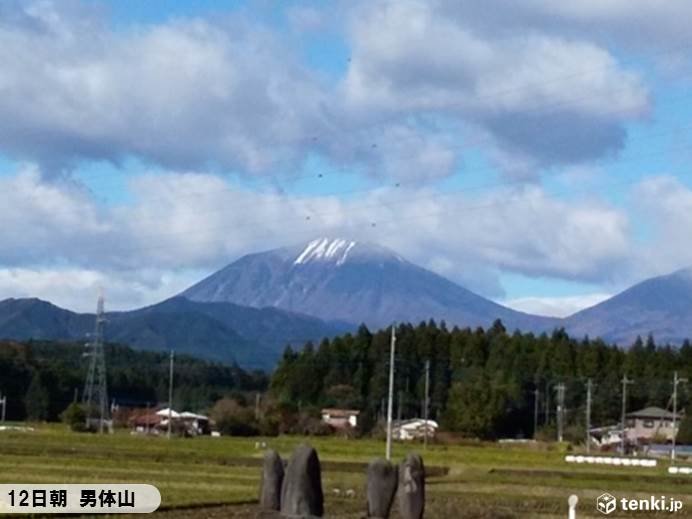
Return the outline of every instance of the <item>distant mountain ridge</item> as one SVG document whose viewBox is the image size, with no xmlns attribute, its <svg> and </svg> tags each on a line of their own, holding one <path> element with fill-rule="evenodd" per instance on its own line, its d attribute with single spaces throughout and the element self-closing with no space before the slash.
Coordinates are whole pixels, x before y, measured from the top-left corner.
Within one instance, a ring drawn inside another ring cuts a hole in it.
<svg viewBox="0 0 692 519">
<path fill-rule="evenodd" d="M 335 336 L 353 328 L 343 323 L 327 323 L 310 316 L 299 315 L 273 308 L 255 309 L 227 303 L 198 303 L 176 297 L 148 307 L 132 311 L 107 313 L 107 341 L 127 344 L 139 349 L 154 350 L 173 350 L 209 359 L 225 362 L 237 362 L 246 368 L 270 368 L 288 343 L 301 344 L 309 340 L 317 341 L 326 336 Z M 39 299 L 7 299 L 0 302 L 0 338 L 20 340 L 36 339 L 57 340 L 85 340 L 94 328 L 95 318 L 93 314 L 71 312 Z"/>
<path fill-rule="evenodd" d="M 141 349 L 177 351 L 224 362 L 236 361 L 243 367 L 272 368 L 287 343 L 298 345 L 355 330 L 361 322 L 373 329 L 389 326 L 393 322 L 445 321 L 450 326 L 489 327 L 496 318 L 502 320 L 508 330 L 540 333 L 563 327 L 573 337 L 599 337 L 626 347 L 639 336 L 653 334 L 657 342 L 678 344 L 692 335 L 692 268 L 643 281 L 607 300 L 562 319 L 531 315 L 510 309 L 480 296 L 434 273 L 413 264 L 383 246 L 342 239 L 321 238 L 305 244 L 246 255 L 192 286 L 180 295 L 151 306 L 131 311 L 108 313 L 107 339 Z M 39 299 L 7 299 L 0 302 L 0 338 L 84 340 L 94 327 L 93 314 L 71 312 Z"/>
<path fill-rule="evenodd" d="M 596 305 L 578 312 L 564 319 L 563 326 L 572 335 L 579 336 L 588 335 L 627 346 L 633 343 L 637 336 L 645 337 L 651 333 L 658 343 L 680 344 L 687 338 L 692 339 L 692 269 L 688 268 L 670 274 L 647 279 Z"/>
<path fill-rule="evenodd" d="M 559 323 L 558 319 L 531 315 L 510 309 L 480 296 L 432 272 L 411 263 L 383 246 L 338 238 L 332 239 L 324 237 L 295 247 L 286 247 L 244 256 L 181 293 L 182 297 L 201 302 L 228 302 L 255 307 L 270 306 L 315 316 L 321 319 L 367 324 L 371 329 L 387 326 L 393 322 L 415 322 L 432 318 L 463 326 L 489 326 L 495 319 L 501 319 L 510 330 L 516 328 L 528 331 L 549 331 Z"/>
</svg>

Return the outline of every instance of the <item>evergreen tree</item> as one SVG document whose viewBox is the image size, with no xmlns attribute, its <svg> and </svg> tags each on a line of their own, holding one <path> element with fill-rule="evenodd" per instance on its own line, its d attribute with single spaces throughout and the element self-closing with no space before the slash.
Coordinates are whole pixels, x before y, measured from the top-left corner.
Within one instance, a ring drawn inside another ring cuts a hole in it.
<svg viewBox="0 0 692 519">
<path fill-rule="evenodd" d="M 479 372 L 465 381 L 454 383 L 451 388 L 449 401 L 443 420 L 444 425 L 451 430 L 459 432 L 472 437 L 491 438 L 495 436 L 496 432 L 495 426 L 500 419 L 505 407 L 505 400 L 504 395 L 492 382 L 486 374 Z"/>
</svg>

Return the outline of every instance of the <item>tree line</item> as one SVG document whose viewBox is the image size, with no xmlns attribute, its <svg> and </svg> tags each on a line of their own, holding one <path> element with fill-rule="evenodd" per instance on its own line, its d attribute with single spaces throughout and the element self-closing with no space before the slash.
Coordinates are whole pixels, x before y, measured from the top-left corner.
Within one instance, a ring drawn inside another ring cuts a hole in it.
<svg viewBox="0 0 692 519">
<path fill-rule="evenodd" d="M 81 400 L 88 360 L 84 355 L 84 344 L 50 341 L 0 341 L 0 394 L 7 397 L 6 420 L 56 420 L 71 402 Z M 104 347 L 107 364 L 108 397 L 117 405 L 132 407 L 154 406 L 168 400 L 169 356 L 167 352 L 138 351 L 124 345 L 108 344 Z M 222 397 L 248 391 L 264 391 L 268 383 L 268 376 L 260 371 L 248 372 L 235 365 L 229 366 L 181 355 L 175 358 L 174 393 L 174 405 L 176 409 L 199 411 L 205 410 Z"/>
<path fill-rule="evenodd" d="M 632 411 L 651 405 L 670 409 L 673 372 L 692 381 L 692 346 L 688 340 L 680 347 L 656 344 L 654 337 L 639 338 L 628 348 L 618 348 L 599 339 L 573 338 L 560 328 L 549 334 L 509 333 L 498 320 L 489 329 L 451 328 L 431 320 L 416 325 L 402 324 L 397 326 L 394 399 L 394 419 L 422 417 L 425 394 L 426 363 L 429 367 L 429 415 L 445 429 L 468 436 L 486 438 L 533 436 L 536 418 L 540 432 L 550 436 L 556 422 L 556 387 L 565 384 L 566 434 L 584 427 L 587 379 L 592 381 L 592 426 L 616 424 L 620 419 L 623 375 L 635 383 L 628 385 L 627 410 Z M 176 357 L 174 407 L 202 412 L 216 405 L 219 417 L 230 417 L 227 429 L 234 434 L 256 432 L 263 434 L 292 433 L 324 433 L 318 418 L 323 406 L 360 409 L 359 433 L 375 432 L 385 415 L 389 373 L 390 329 L 373 332 L 363 325 L 356 332 L 308 344 L 298 351 L 288 346 L 272 375 L 183 356 Z M 7 397 L 7 419 L 55 420 L 72 401 L 81 398 L 88 359 L 81 344 L 50 341 L 0 342 L 0 393 Z M 107 357 L 109 394 L 116 404 L 137 408 L 166 402 L 168 398 L 168 353 L 137 351 L 123 345 L 107 344 L 104 351 Z M 685 385 L 679 386 L 679 410 L 691 403 Z M 264 393 L 260 407 L 255 409 L 255 392 Z M 574 432 L 575 439 L 582 439 L 584 434 Z"/>
<path fill-rule="evenodd" d="M 657 345 L 653 337 L 639 338 L 628 348 L 620 348 L 597 339 L 571 337 L 561 328 L 550 334 L 509 333 L 499 320 L 487 329 L 451 328 L 431 320 L 418 325 L 402 324 L 396 327 L 394 418 L 421 417 L 423 412 L 426 360 L 429 364 L 429 418 L 439 421 L 443 428 L 469 436 L 491 439 L 501 437 L 530 437 L 534 435 L 534 420 L 544 432 L 554 427 L 556 420 L 556 390 L 558 383 L 565 386 L 565 417 L 568 428 L 583 428 L 585 419 L 586 381 L 592 380 L 592 425 L 610 425 L 620 421 L 622 380 L 624 374 L 635 383 L 628 386 L 627 410 L 632 411 L 651 405 L 669 408 L 674 370 L 692 380 L 692 347 L 688 340 L 679 348 L 668 345 Z M 372 332 L 362 325 L 355 333 L 324 340 L 318 345 L 307 343 L 300 352 L 288 347 L 271 378 L 270 389 L 276 399 L 306 408 L 335 407 L 355 408 L 361 411 L 361 425 L 367 432 L 385 417 L 389 369 L 390 329 Z M 681 409 L 688 404 L 687 390 L 682 389 L 678 404 Z"/>
</svg>

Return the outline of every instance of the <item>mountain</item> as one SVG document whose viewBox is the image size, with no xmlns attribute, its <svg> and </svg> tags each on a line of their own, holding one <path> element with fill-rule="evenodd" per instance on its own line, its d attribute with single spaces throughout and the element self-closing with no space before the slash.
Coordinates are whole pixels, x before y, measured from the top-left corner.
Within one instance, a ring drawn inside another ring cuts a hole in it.
<svg viewBox="0 0 692 519">
<path fill-rule="evenodd" d="M 94 325 L 94 316 L 87 314 L 79 314 L 58 307 L 48 302 L 33 298 L 21 299 L 11 299 L 0 300 L 0 338 L 23 340 L 32 338 L 37 339 L 70 338 L 83 337 L 89 331 L 93 331 Z"/>
<path fill-rule="evenodd" d="M 570 316 L 564 320 L 564 325 L 570 335 L 579 336 L 587 334 L 593 337 L 599 336 L 606 340 L 625 346 L 632 344 L 638 335 L 644 337 L 651 333 L 659 344 L 667 342 L 679 344 L 687 338 L 692 338 L 692 269 L 684 269 L 670 274 L 649 279 L 637 284 L 607 300 Z"/>
<path fill-rule="evenodd" d="M 509 309 L 482 297 L 434 273 L 411 263 L 389 249 L 377 245 L 341 239 L 321 238 L 299 246 L 282 248 L 244 256 L 186 290 L 180 296 L 199 302 L 227 302 L 254 307 L 274 307 L 315 316 L 324 320 L 366 324 L 373 328 L 385 327 L 395 321 L 417 322 L 431 318 L 462 326 L 488 326 L 496 319 L 501 319 L 507 328 L 528 331 L 550 330 L 559 323 L 558 319 L 535 316 Z"/>
<path fill-rule="evenodd" d="M 106 339 L 111 342 L 123 343 L 142 350 L 173 350 L 203 358 L 225 362 L 237 362 L 246 368 L 271 368 L 287 343 L 298 344 L 328 336 L 335 336 L 353 328 L 348 325 L 336 323 L 329 324 L 313 317 L 295 314 L 276 308 L 250 308 L 228 303 L 199 303 L 180 298 L 173 298 L 155 305 L 132 311 L 107 313 Z M 94 327 L 95 315 L 75 313 L 38 299 L 8 299 L 0 302 L 0 338 L 20 340 L 36 339 L 57 340 L 85 340 Z"/>
<path fill-rule="evenodd" d="M 508 329 L 539 332 L 562 326 L 573 336 L 589 335 L 627 346 L 639 335 L 653 334 L 658 342 L 680 343 L 692 335 L 692 268 L 643 281 L 608 300 L 563 319 L 536 316 L 512 310 L 484 298 L 436 274 L 411 263 L 389 249 L 377 245 L 340 239 L 321 238 L 299 246 L 281 248 L 245 256 L 186 290 L 181 295 L 151 306 L 131 311 L 107 313 L 107 341 L 127 344 L 139 349 L 176 351 L 223 362 L 235 361 L 247 368 L 272 368 L 287 343 L 298 345 L 351 331 L 361 322 L 373 329 L 387 326 L 394 322 L 416 322 L 433 319 L 461 326 L 488 326 L 496 319 L 500 318 Z M 0 302 L 0 337 L 9 339 L 84 340 L 94 327 L 94 314 L 72 312 L 38 299 L 8 299 Z"/>
</svg>

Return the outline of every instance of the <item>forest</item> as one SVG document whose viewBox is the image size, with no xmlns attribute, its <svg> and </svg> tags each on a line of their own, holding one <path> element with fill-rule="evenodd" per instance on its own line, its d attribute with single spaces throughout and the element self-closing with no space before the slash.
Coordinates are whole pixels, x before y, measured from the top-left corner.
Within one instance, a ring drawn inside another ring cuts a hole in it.
<svg viewBox="0 0 692 519">
<path fill-rule="evenodd" d="M 83 344 L 48 341 L 30 341 L 24 342 L 0 341 L 0 394 L 7 397 L 6 419 L 11 420 L 57 420 L 61 412 L 72 402 L 81 398 L 88 362 Z M 118 406 L 137 407 L 154 406 L 168 401 L 169 357 L 168 353 L 139 351 L 121 345 L 107 344 L 104 349 L 107 362 L 108 391 L 111 402 Z M 260 372 L 247 372 L 236 366 L 228 366 L 181 355 L 175 357 L 174 386 L 174 408 L 183 410 L 202 411 L 224 396 L 239 392 L 264 390 L 268 382 L 267 376 Z"/>
<path fill-rule="evenodd" d="M 551 334 L 509 333 L 499 320 L 487 329 L 449 328 L 429 320 L 418 325 L 402 324 L 396 327 L 394 419 L 422 417 L 425 387 L 425 365 L 429 360 L 429 417 L 439 421 L 444 429 L 468 436 L 490 439 L 505 437 L 533 437 L 536 418 L 537 432 L 550 436 L 555 427 L 557 386 L 564 383 L 566 435 L 583 438 L 587 380 L 592 382 L 592 426 L 616 424 L 620 420 L 622 405 L 622 379 L 624 375 L 633 382 L 627 385 L 627 410 L 632 411 L 653 404 L 670 410 L 673 372 L 692 380 L 692 347 L 688 340 L 680 347 L 656 344 L 653 337 L 639 338 L 627 348 L 620 348 L 597 339 L 571 337 L 560 328 Z M 270 390 L 279 401 L 297 403 L 299 407 L 316 409 L 331 406 L 361 409 L 361 425 L 366 430 L 371 429 L 385 416 L 388 381 L 391 331 L 387 329 L 372 333 L 362 325 L 356 333 L 322 341 L 319 345 L 307 344 L 300 352 L 287 347 L 271 379 Z M 679 385 L 679 407 L 685 407 L 689 401 L 687 388 Z"/>
<path fill-rule="evenodd" d="M 674 371 L 692 381 L 692 345 L 686 340 L 681 346 L 657 345 L 653 337 L 639 338 L 627 348 L 620 348 L 597 339 L 571 337 L 560 328 L 549 334 L 509 333 L 499 320 L 487 329 L 451 328 L 431 320 L 417 325 L 401 324 L 396 327 L 394 419 L 422 417 L 424 412 L 426 364 L 429 368 L 429 415 L 447 431 L 484 439 L 533 437 L 555 438 L 558 385 L 564 385 L 565 438 L 583 439 L 587 381 L 592 385 L 591 424 L 597 426 L 617 424 L 621 418 L 623 377 L 628 377 L 626 411 L 633 411 L 651 405 L 671 409 L 672 382 Z M 362 325 L 356 332 L 306 345 L 298 351 L 288 346 L 272 375 L 183 356 L 176 356 L 174 382 L 174 408 L 204 412 L 220 401 L 227 407 L 232 400 L 234 419 L 252 420 L 250 393 L 263 393 L 261 423 L 248 423 L 238 429 L 270 434 L 316 428 L 323 406 L 360 409 L 359 434 L 376 433 L 385 416 L 388 387 L 391 329 L 372 332 Z M 0 342 L 0 393 L 7 397 L 7 419 L 57 420 L 61 412 L 82 394 L 86 367 L 83 344 L 43 341 Z M 169 358 L 167 353 L 139 351 L 121 345 L 105 345 L 110 399 L 117 404 L 134 408 L 167 403 Z M 691 401 L 686 384 L 679 385 L 678 407 L 683 410 Z"/>
</svg>

